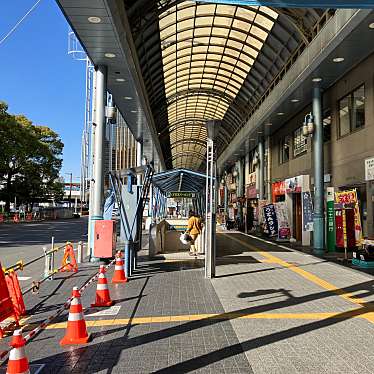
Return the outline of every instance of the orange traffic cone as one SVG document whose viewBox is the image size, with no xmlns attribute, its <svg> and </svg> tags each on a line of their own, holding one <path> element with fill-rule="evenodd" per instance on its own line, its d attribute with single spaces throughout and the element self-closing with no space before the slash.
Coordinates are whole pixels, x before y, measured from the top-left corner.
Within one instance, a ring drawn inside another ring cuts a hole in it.
<svg viewBox="0 0 374 374">
<path fill-rule="evenodd" d="M 107 280 L 105 275 L 106 271 L 104 265 L 100 265 L 99 276 L 97 284 L 96 296 L 95 303 L 90 305 L 93 307 L 103 307 L 110 306 L 114 304 L 110 297 Z"/>
<path fill-rule="evenodd" d="M 9 346 L 12 346 L 12 350 L 10 351 L 7 370 L 6 373 L 9 374 L 28 374 L 30 373 L 28 360 L 25 354 L 25 349 L 24 347 L 26 342 L 22 336 L 21 330 L 15 330 L 11 341 Z"/>
<path fill-rule="evenodd" d="M 87 343 L 90 339 L 90 336 L 88 335 L 82 307 L 80 299 L 80 293 L 77 287 L 74 286 L 72 294 L 73 299 L 72 299 L 70 307 L 68 320 L 66 333 L 64 337 L 60 342 L 60 345 L 81 344 Z"/>
<path fill-rule="evenodd" d="M 118 251 L 116 255 L 116 259 L 115 268 L 114 274 L 112 279 L 112 283 L 124 283 L 128 281 L 128 280 L 126 277 L 124 270 L 124 262 L 120 251 Z"/>
</svg>

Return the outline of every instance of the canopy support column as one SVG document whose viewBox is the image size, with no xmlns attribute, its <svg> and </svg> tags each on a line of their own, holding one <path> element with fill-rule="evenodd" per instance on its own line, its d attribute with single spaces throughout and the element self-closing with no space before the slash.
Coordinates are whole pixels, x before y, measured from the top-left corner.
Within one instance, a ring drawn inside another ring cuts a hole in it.
<svg viewBox="0 0 374 374">
<path fill-rule="evenodd" d="M 103 219 L 103 208 L 104 186 L 104 159 L 103 155 L 104 151 L 105 127 L 105 115 L 107 76 L 107 67 L 103 65 L 99 65 L 95 70 L 95 86 L 94 109 L 94 114 L 93 131 L 94 135 L 93 154 L 93 178 L 90 199 L 90 209 L 91 213 L 89 223 L 89 235 L 90 257 L 93 258 L 94 248 L 94 241 L 95 221 Z"/>
<path fill-rule="evenodd" d="M 205 258 L 205 278 L 211 279 L 215 277 L 216 263 L 216 203 L 217 189 L 216 182 L 217 170 L 215 148 L 214 140 L 221 122 L 213 120 L 206 123 L 208 136 L 207 139 L 207 158 L 206 181 L 206 215 Z"/>
<path fill-rule="evenodd" d="M 313 88 L 313 113 L 315 130 L 314 128 L 313 138 L 314 184 L 315 188 L 314 199 L 314 208 L 313 223 L 314 228 L 313 243 L 314 253 L 321 254 L 324 252 L 324 166 L 323 143 L 322 103 L 320 85 L 316 81 Z"/>
</svg>

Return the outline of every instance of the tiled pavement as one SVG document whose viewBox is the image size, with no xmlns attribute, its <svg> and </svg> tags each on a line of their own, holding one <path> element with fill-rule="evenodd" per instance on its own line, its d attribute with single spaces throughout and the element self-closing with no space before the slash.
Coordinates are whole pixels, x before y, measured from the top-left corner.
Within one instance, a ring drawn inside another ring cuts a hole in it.
<svg viewBox="0 0 374 374">
<path fill-rule="evenodd" d="M 33 364 L 46 364 L 42 373 L 180 373 L 192 372 L 213 373 L 358 373 L 374 373 L 374 317 L 368 313 L 370 305 L 363 303 L 373 300 L 374 282 L 372 277 L 304 254 L 267 244 L 240 234 L 218 235 L 217 277 L 211 281 L 203 279 L 202 259 L 185 259 L 181 256 L 168 256 L 168 260 L 142 261 L 134 277 L 127 285 L 110 285 L 111 296 L 121 308 L 117 316 L 88 317 L 94 310 L 86 310 L 86 320 L 94 340 L 86 346 L 61 348 L 58 343 L 64 333 L 61 323 L 66 321 L 66 314 L 27 345 L 27 354 Z M 86 264 L 78 274 L 67 279 L 62 275 L 55 281 L 48 283 L 34 299 L 36 318 L 41 320 L 66 299 L 73 285 L 83 283 L 94 270 L 96 265 Z M 87 289 L 82 298 L 85 307 L 94 300 L 94 286 Z M 31 300 L 25 301 L 31 306 Z M 5 339 L 0 348 L 4 347 Z"/>
</svg>

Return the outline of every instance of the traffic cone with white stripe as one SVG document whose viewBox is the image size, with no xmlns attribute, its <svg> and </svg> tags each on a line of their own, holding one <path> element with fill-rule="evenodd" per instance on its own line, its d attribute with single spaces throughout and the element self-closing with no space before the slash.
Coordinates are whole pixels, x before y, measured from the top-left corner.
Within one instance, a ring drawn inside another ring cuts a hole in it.
<svg viewBox="0 0 374 374">
<path fill-rule="evenodd" d="M 28 359 L 25 354 L 25 339 L 23 338 L 21 330 L 15 330 L 10 344 L 12 348 L 9 355 L 8 365 L 6 373 L 9 374 L 30 374 L 29 365 Z"/>
<path fill-rule="evenodd" d="M 128 280 L 126 277 L 124 270 L 124 261 L 122 257 L 122 255 L 120 251 L 118 251 L 116 255 L 116 259 L 115 268 L 114 274 L 112 279 L 112 283 L 124 283 L 128 281 Z"/>
<path fill-rule="evenodd" d="M 72 297 L 73 297 L 71 302 L 70 307 L 67 325 L 67 329 L 64 338 L 60 341 L 60 345 L 83 344 L 87 343 L 90 339 L 90 336 L 88 335 L 82 307 L 80 297 L 80 293 L 77 287 L 73 287 Z"/>
<path fill-rule="evenodd" d="M 115 303 L 111 300 L 106 277 L 105 273 L 106 273 L 105 267 L 102 265 L 100 265 L 99 276 L 97 284 L 96 296 L 95 303 L 91 304 L 92 307 L 106 307 L 110 306 L 114 304 Z"/>
</svg>

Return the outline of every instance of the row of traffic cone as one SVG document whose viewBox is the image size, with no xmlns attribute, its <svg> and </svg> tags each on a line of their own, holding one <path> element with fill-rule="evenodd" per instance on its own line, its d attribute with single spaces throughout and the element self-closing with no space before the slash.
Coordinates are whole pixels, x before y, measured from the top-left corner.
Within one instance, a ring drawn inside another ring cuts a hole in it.
<svg viewBox="0 0 374 374">
<path fill-rule="evenodd" d="M 90 335 L 88 334 L 83 312 L 83 308 L 80 299 L 81 295 L 78 287 L 74 287 L 73 289 L 65 337 L 60 341 L 60 345 L 84 344 L 90 341 Z M 7 374 L 30 374 L 29 364 L 25 352 L 25 340 L 22 336 L 21 330 L 16 330 L 10 343 L 12 349 L 9 356 Z M 110 297 L 106 275 L 105 267 L 101 264 L 99 272 L 95 301 L 91 306 L 98 307 L 106 307 L 114 304 Z M 124 264 L 121 253 L 117 251 L 114 275 L 112 279 L 112 283 L 126 283 L 127 279 L 124 272 Z"/>
</svg>

